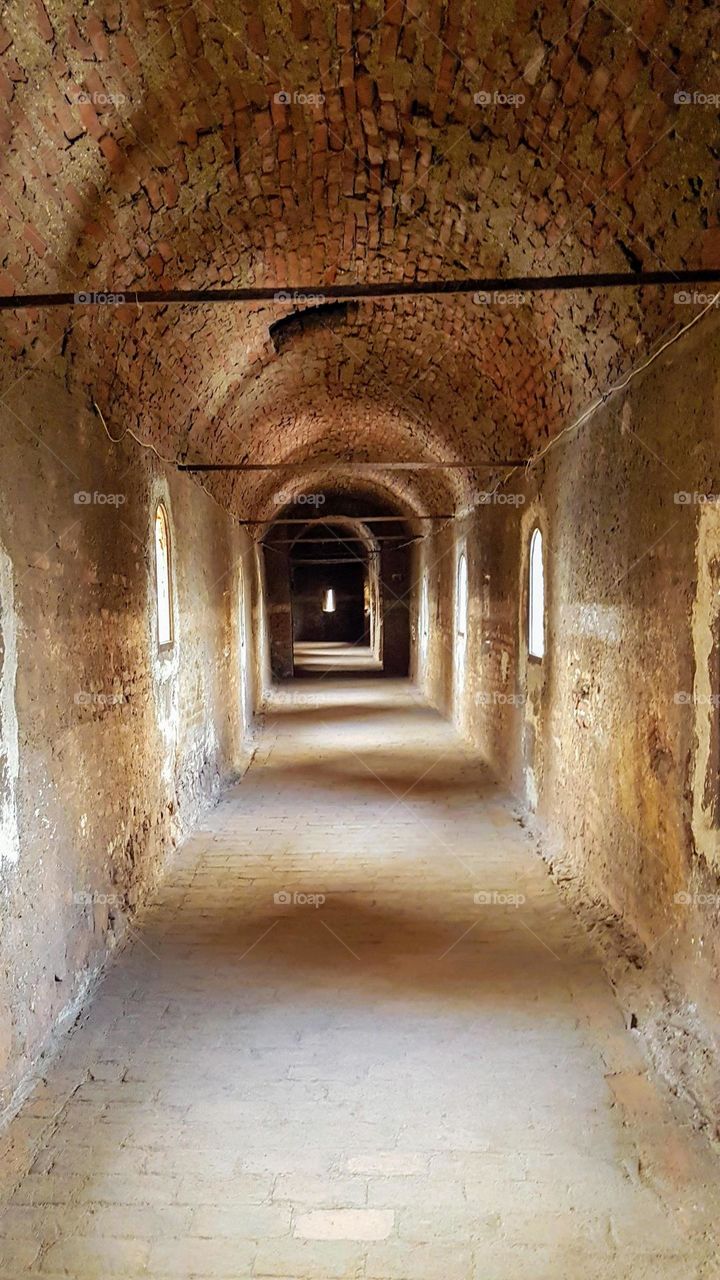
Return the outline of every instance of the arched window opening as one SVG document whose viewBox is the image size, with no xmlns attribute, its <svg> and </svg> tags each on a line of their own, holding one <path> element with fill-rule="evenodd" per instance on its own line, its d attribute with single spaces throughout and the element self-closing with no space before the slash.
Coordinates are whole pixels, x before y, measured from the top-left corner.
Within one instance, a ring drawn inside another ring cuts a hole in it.
<svg viewBox="0 0 720 1280">
<path fill-rule="evenodd" d="M 241 652 L 245 649 L 246 643 L 246 618 L 245 587 L 244 570 L 242 560 L 240 560 L 238 566 L 238 599 L 239 621 L 239 635 Z"/>
<path fill-rule="evenodd" d="M 421 587 L 420 616 L 420 621 L 419 630 L 421 639 L 424 645 L 427 643 L 429 636 L 430 613 L 429 608 L 429 586 L 427 573 L 425 573 L 422 580 Z"/>
<path fill-rule="evenodd" d="M 466 713 L 465 699 L 467 675 L 468 601 L 468 571 L 466 551 L 462 549 L 457 560 L 455 598 L 454 680 L 455 717 L 459 724 L 463 723 Z"/>
<path fill-rule="evenodd" d="M 323 598 L 322 611 L 325 613 L 334 613 L 336 608 L 335 603 L 335 593 L 333 588 L 329 588 L 324 590 Z"/>
<path fill-rule="evenodd" d="M 154 529 L 155 535 L 156 598 L 157 606 L 157 632 L 158 644 L 161 649 L 170 647 L 173 643 L 172 578 L 169 521 L 165 506 L 161 501 L 156 508 Z"/>
<path fill-rule="evenodd" d="M 531 535 L 529 559 L 528 598 L 528 652 L 531 657 L 542 659 L 545 653 L 545 594 L 542 532 L 537 527 Z"/>
<path fill-rule="evenodd" d="M 456 620 L 457 637 L 464 642 L 467 634 L 468 592 L 468 582 L 467 559 L 464 550 L 459 557 L 457 575 Z"/>
</svg>

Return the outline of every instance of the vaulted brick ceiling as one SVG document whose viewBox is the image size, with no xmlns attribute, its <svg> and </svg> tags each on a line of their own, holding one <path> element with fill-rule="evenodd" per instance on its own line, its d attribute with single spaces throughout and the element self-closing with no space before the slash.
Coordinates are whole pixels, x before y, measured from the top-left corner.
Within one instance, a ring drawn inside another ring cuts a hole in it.
<svg viewBox="0 0 720 1280">
<path fill-rule="evenodd" d="M 0 31 L 0 291 L 264 285 L 278 288 L 351 282 L 713 265 L 718 263 L 716 110 L 696 96 L 720 89 L 712 51 L 717 12 L 711 3 L 554 3 L 399 0 L 355 4 L 219 0 L 148 4 L 138 0 L 10 0 Z M 457 298 L 359 302 L 321 326 L 301 327 L 276 351 L 267 326 L 304 301 L 258 306 L 134 307 L 5 316 L 2 329 L 17 356 L 63 348 L 72 374 L 118 434 L 128 425 L 170 457 L 219 461 L 317 459 L 316 471 L 289 480 L 269 473 L 207 481 L 236 511 L 268 510 L 276 487 L 351 483 L 335 466 L 344 457 L 473 460 L 529 453 L 690 313 L 673 305 L 672 289 L 534 296 L 521 305 Z M 418 510 L 465 504 L 488 473 L 428 472 L 414 476 L 380 471 L 366 481 Z"/>
</svg>

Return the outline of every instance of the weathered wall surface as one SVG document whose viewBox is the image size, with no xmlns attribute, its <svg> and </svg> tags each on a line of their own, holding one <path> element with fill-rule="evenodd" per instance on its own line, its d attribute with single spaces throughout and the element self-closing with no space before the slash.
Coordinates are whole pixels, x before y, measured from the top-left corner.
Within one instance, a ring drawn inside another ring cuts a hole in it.
<svg viewBox="0 0 720 1280">
<path fill-rule="evenodd" d="M 552 450 L 527 486 L 520 475 L 521 506 L 483 506 L 452 536 L 468 543 L 470 612 L 469 667 L 459 718 L 465 729 L 534 815 L 544 850 L 570 882 L 579 903 L 593 904 L 596 930 L 627 1007 L 660 1066 L 697 1104 L 698 1114 L 718 1124 L 720 1022 L 717 999 L 720 964 L 720 858 L 718 746 L 720 687 L 720 509 L 702 498 L 720 492 L 720 331 L 717 321 L 706 321 L 667 352 L 582 429 Z M 427 688 L 443 709 L 453 709 L 454 588 L 448 530 L 428 550 L 438 562 L 430 580 L 431 625 Z M 527 661 L 527 545 L 536 524 L 544 531 L 548 653 L 540 665 Z"/>
<path fill-rule="evenodd" d="M 526 496 L 511 489 L 512 500 L 483 504 L 470 515 L 447 526 L 421 544 L 417 571 L 415 670 L 431 701 L 444 713 L 454 718 L 462 732 L 473 739 L 496 772 L 507 779 L 512 775 L 518 714 L 517 669 L 518 628 L 517 573 L 513 559 L 518 554 L 519 534 L 507 534 L 520 521 Z M 458 585 L 460 558 L 464 554 L 468 565 L 467 615 L 463 625 L 458 613 Z M 427 573 L 428 620 L 424 677 L 422 655 L 422 578 L 424 565 Z"/>
<path fill-rule="evenodd" d="M 406 676 L 409 670 L 410 652 L 410 598 L 412 590 L 411 569 L 411 560 L 408 550 L 391 544 L 381 544 L 379 583 L 379 596 L 382 615 L 382 653 L 384 674 L 391 676 Z"/>
<path fill-rule="evenodd" d="M 116 446 L 108 441 L 98 419 L 68 395 L 60 379 L 27 371 L 25 379 L 11 386 L 0 412 L 4 462 L 0 479 L 0 594 L 2 613 L 0 656 L 0 1113 L 55 1026 L 72 1010 L 159 874 L 166 856 L 223 782 L 242 767 L 253 694 L 248 613 L 252 603 L 254 564 L 246 537 L 195 483 L 165 467 L 130 439 Z M 156 641 L 153 516 L 159 497 L 169 510 L 172 537 L 175 645 L 160 655 Z M 239 564 L 246 565 L 243 606 Z"/>
</svg>

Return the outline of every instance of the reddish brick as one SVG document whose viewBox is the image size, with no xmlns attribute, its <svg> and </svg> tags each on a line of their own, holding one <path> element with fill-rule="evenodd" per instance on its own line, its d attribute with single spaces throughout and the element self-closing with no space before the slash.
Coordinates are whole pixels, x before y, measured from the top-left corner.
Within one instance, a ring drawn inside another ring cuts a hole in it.
<svg viewBox="0 0 720 1280">
<path fill-rule="evenodd" d="M 701 266 L 708 268 L 720 268 L 720 227 L 714 227 L 702 233 L 701 242 Z"/>
<path fill-rule="evenodd" d="M 115 38 L 115 47 L 119 54 L 124 66 L 134 73 L 140 69 L 140 59 L 134 47 L 126 35 L 122 34 L 118 34 Z"/>
<path fill-rule="evenodd" d="M 635 29 L 642 40 L 648 43 L 652 41 L 661 25 L 667 21 L 669 12 L 666 0 L 645 0 L 641 8 L 639 17 L 634 24 Z"/>
<path fill-rule="evenodd" d="M 15 94 L 14 85 L 0 63 L 0 95 L 6 102 L 10 102 Z"/>
<path fill-rule="evenodd" d="M 101 61 L 107 60 L 109 51 L 107 37 L 102 23 L 96 15 L 92 14 L 85 20 L 85 26 L 86 32 L 96 58 Z"/>
<path fill-rule="evenodd" d="M 636 89 L 643 69 L 643 63 L 636 46 L 628 56 L 621 72 L 613 81 L 613 90 L 621 101 Z"/>
<path fill-rule="evenodd" d="M 50 43 L 54 42 L 55 38 L 55 32 L 44 4 L 42 0 L 33 0 L 33 4 L 35 12 L 35 21 L 41 38 Z"/>
<path fill-rule="evenodd" d="M 102 152 L 113 170 L 118 171 L 123 167 L 124 160 L 123 155 L 115 140 L 109 135 L 105 135 L 100 141 L 99 145 Z"/>
<path fill-rule="evenodd" d="M 193 59 L 199 56 L 203 50 L 202 40 L 200 34 L 196 15 L 193 9 L 189 8 L 183 12 L 179 23 L 185 45 L 190 56 Z"/>
<path fill-rule="evenodd" d="M 37 255 L 42 258 L 46 254 L 47 245 L 32 225 L 26 223 L 24 229 L 25 237 Z"/>
<path fill-rule="evenodd" d="M 93 137 L 97 140 L 103 135 L 104 129 L 98 118 L 97 114 L 92 104 L 88 102 L 82 102 L 76 107 L 79 117 L 85 129 Z"/>
</svg>

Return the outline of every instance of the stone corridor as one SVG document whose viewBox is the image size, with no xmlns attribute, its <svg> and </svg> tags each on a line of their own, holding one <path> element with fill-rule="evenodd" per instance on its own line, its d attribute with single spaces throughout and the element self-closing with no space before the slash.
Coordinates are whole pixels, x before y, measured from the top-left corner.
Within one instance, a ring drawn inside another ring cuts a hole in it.
<svg viewBox="0 0 720 1280">
<path fill-rule="evenodd" d="M 718 1176 L 709 1150 L 644 1064 L 594 952 L 513 813 L 512 802 L 445 721 L 404 681 L 328 678 L 278 687 L 271 696 L 251 767 L 180 849 L 158 894 L 136 923 L 90 1006 L 10 1127 L 3 1152 L 2 1279 L 149 1277 L 301 1280 L 709 1280 L 717 1275 Z"/>
</svg>

